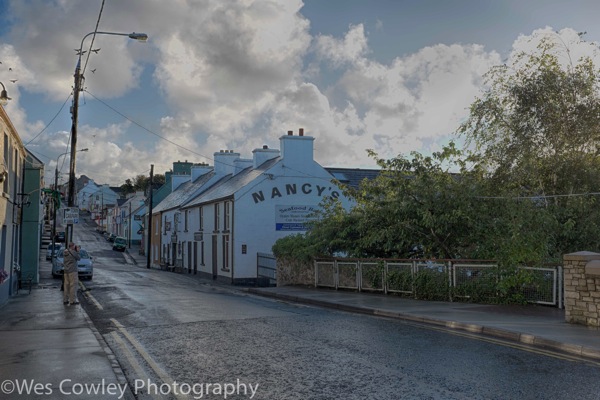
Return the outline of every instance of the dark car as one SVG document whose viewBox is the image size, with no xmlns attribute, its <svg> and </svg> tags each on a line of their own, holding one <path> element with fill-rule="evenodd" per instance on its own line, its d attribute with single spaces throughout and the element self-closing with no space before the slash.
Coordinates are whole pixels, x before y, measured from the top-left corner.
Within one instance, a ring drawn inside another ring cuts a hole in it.
<svg viewBox="0 0 600 400">
<path fill-rule="evenodd" d="M 127 242 L 126 238 L 122 237 L 117 237 L 114 239 L 113 246 L 113 250 L 121 251 L 125 251 L 125 250 L 127 247 Z"/>
<path fill-rule="evenodd" d="M 117 237 L 115 234 L 111 233 L 111 235 L 110 233 L 107 239 L 110 242 L 114 242 Z"/>
<path fill-rule="evenodd" d="M 55 235 L 55 242 L 60 242 L 58 243 L 65 242 L 65 232 L 57 232 Z"/>
</svg>

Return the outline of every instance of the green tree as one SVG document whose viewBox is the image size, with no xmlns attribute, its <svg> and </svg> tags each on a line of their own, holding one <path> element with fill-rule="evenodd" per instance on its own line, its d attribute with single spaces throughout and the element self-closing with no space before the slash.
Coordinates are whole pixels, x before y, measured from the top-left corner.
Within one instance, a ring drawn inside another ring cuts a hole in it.
<svg viewBox="0 0 600 400">
<path fill-rule="evenodd" d="M 141 174 L 132 179 L 126 179 L 125 183 L 120 186 L 122 193 L 126 194 L 133 193 L 139 191 L 146 192 L 149 184 L 149 176 L 141 175 Z M 157 174 L 153 176 L 153 185 L 155 189 L 160 187 L 164 184 L 166 180 L 164 174 Z"/>
<path fill-rule="evenodd" d="M 546 35 L 540 39 L 536 52 L 519 54 L 510 63 L 492 68 L 486 76 L 487 90 L 470 106 L 470 116 L 458 130 L 487 162 L 493 183 L 498 194 L 512 194 L 537 197 L 536 206 L 546 208 L 555 224 L 554 239 L 548 244 L 551 256 L 558 258 L 566 252 L 585 249 L 595 250 L 599 249 L 600 231 L 597 222 L 600 216 L 596 197 L 585 193 L 598 193 L 600 189 L 600 113 L 599 71 L 589 56 L 572 61 L 570 48 L 555 35 Z M 580 42 L 580 46 L 589 46 L 592 54 L 595 44 Z"/>
<path fill-rule="evenodd" d="M 126 179 L 124 184 L 123 184 L 120 186 L 121 192 L 124 196 L 125 195 L 136 192 L 135 191 L 135 188 L 133 184 L 131 179 Z"/>
</svg>

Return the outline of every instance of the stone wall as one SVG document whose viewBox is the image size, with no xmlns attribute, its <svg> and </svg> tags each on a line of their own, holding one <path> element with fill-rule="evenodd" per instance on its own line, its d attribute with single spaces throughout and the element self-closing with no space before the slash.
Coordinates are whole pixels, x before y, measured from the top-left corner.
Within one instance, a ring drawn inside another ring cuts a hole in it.
<svg viewBox="0 0 600 400">
<path fill-rule="evenodd" d="M 567 322 L 596 327 L 600 327 L 600 254 L 589 252 L 578 252 L 563 256 L 564 262 L 564 286 L 565 308 L 565 318 Z"/>
<path fill-rule="evenodd" d="M 313 261 L 304 262 L 288 258 L 277 258 L 277 286 L 288 286 L 293 285 L 314 286 L 315 282 L 315 267 Z"/>
</svg>

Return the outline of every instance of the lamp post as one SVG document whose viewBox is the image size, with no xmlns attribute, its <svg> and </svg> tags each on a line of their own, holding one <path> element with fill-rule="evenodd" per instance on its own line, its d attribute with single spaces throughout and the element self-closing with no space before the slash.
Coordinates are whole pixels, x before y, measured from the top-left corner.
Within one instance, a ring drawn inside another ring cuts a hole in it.
<svg viewBox="0 0 600 400">
<path fill-rule="evenodd" d="M 71 140 L 70 146 L 71 150 L 70 166 L 68 186 L 68 207 L 74 207 L 75 172 L 77 136 L 78 114 L 78 106 L 79 94 L 81 87 L 83 76 L 81 72 L 81 61 L 83 50 L 83 45 L 86 38 L 91 35 L 107 35 L 126 36 L 135 40 L 144 42 L 148 40 L 148 35 L 143 33 L 134 33 L 101 32 L 97 31 L 86 34 L 82 39 L 78 52 L 78 59 L 74 75 L 74 83 L 73 102 L 71 111 L 72 115 Z M 67 224 L 67 231 L 66 240 L 71 241 L 73 230 L 72 224 Z"/>
<path fill-rule="evenodd" d="M 4 106 L 5 105 L 6 105 L 10 99 L 12 98 L 8 97 L 7 92 L 3 83 L 1 81 L 0 84 L 2 86 L 2 90 L 0 93 L 0 105 Z"/>
<path fill-rule="evenodd" d="M 51 264 L 55 256 L 54 251 L 55 247 L 56 225 L 57 203 L 55 200 L 53 207 L 53 220 L 52 235 L 52 239 Z M 55 175 L 54 188 L 55 192 L 58 192 L 58 164 L 60 157 L 70 153 L 66 152 L 61 154 L 57 158 L 55 169 Z M 83 148 L 85 149 L 76 150 L 76 152 L 87 152 L 89 148 Z M 65 234 L 65 240 L 67 240 L 66 237 L 67 237 Z"/>
</svg>

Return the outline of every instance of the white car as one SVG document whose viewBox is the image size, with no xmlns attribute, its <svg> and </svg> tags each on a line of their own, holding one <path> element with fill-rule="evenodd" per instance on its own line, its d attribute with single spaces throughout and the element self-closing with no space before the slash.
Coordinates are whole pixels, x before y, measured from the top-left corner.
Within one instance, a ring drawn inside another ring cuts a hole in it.
<svg viewBox="0 0 600 400">
<path fill-rule="evenodd" d="M 80 254 L 81 258 L 78 263 L 78 275 L 80 279 L 86 278 L 90 280 L 93 278 L 93 259 L 85 249 L 80 249 Z M 52 267 L 52 276 L 55 278 L 59 278 L 63 276 L 64 270 L 64 255 L 63 255 L 65 248 L 61 247 L 58 251 L 56 258 L 54 260 Z"/>
</svg>

